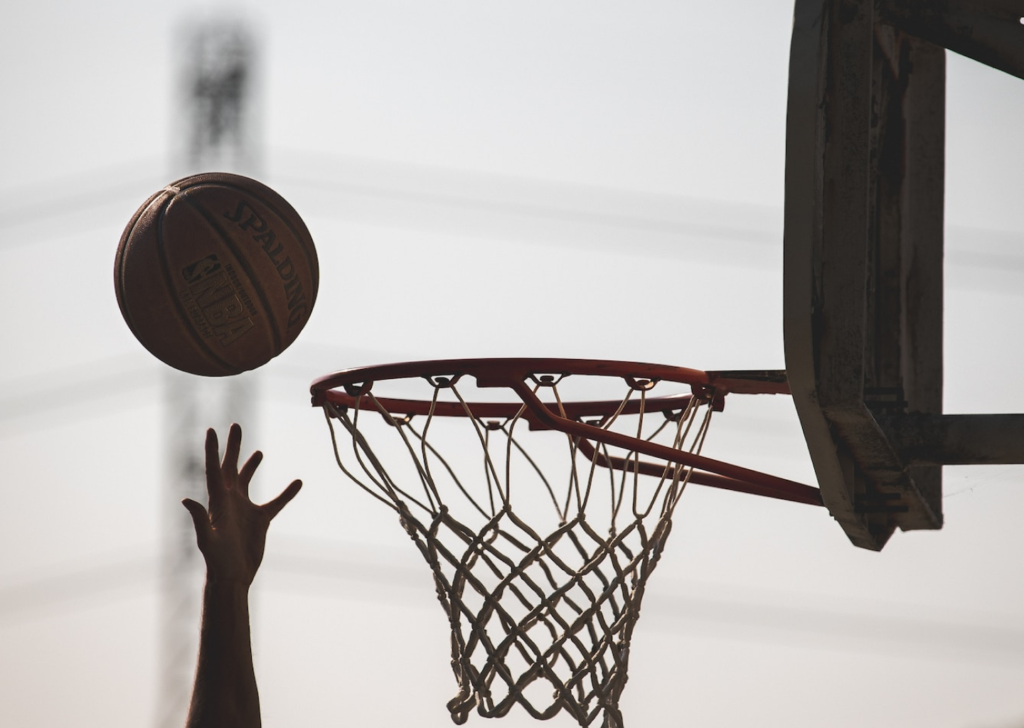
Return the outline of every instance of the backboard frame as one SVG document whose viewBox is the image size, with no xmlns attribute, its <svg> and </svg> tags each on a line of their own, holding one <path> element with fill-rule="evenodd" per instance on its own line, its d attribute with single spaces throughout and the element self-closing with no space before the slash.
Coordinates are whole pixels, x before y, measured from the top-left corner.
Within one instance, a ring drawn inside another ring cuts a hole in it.
<svg viewBox="0 0 1024 728">
<path fill-rule="evenodd" d="M 943 217 L 945 130 L 945 51 L 946 47 L 1024 79 L 1024 9 L 1010 0 L 915 2 L 908 0 L 796 0 L 791 48 L 786 153 L 784 285 L 784 327 L 787 376 L 824 501 L 854 545 L 880 551 L 894 531 L 942 528 L 942 465 L 956 463 L 1024 463 L 1024 415 L 943 415 Z"/>
</svg>

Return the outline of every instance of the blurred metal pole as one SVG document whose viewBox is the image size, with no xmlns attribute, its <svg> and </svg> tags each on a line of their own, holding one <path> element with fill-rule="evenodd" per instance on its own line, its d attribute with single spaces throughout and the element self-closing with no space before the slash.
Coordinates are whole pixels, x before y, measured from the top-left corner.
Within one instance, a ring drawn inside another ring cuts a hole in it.
<svg viewBox="0 0 1024 728">
<path fill-rule="evenodd" d="M 189 515 L 179 504 L 185 496 L 206 504 L 203 446 L 206 427 L 216 427 L 223 444 L 228 423 L 242 423 L 250 442 L 254 426 L 256 385 L 253 373 L 221 379 L 209 379 L 168 370 L 165 386 L 165 463 L 168 491 L 165 496 L 163 573 L 156 723 L 157 728 L 180 728 L 185 724 L 195 667 L 204 569 Z M 253 176 L 258 166 L 253 97 L 254 47 L 252 36 L 243 23 L 224 21 L 187 26 L 180 40 L 180 85 L 175 101 L 181 120 L 174 127 L 184 132 L 174 138 L 174 176 L 178 178 L 203 171 L 228 171 Z"/>
</svg>

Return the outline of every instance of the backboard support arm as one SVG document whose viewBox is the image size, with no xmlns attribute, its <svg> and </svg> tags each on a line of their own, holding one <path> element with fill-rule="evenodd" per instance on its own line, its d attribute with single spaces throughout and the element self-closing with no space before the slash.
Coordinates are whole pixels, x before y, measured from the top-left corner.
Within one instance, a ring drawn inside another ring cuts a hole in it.
<svg viewBox="0 0 1024 728">
<path fill-rule="evenodd" d="M 878 418 L 880 425 L 902 461 L 908 465 L 991 465 L 1024 464 L 1024 414 L 976 414 L 942 415 L 916 412 Z"/>
<path fill-rule="evenodd" d="M 1024 57 L 1020 52 L 1022 37 L 1021 19 L 1024 15 L 1024 6 L 1017 0 L 887 0 L 876 5 L 880 21 L 922 39 L 1024 80 Z"/>
</svg>

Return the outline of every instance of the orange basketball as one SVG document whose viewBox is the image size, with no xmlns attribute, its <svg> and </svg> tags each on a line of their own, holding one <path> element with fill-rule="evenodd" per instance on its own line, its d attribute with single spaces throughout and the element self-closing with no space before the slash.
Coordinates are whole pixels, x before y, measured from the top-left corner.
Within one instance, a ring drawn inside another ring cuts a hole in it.
<svg viewBox="0 0 1024 728">
<path fill-rule="evenodd" d="M 317 296 L 319 272 L 317 255 L 309 232 L 297 212 L 275 191 L 249 178 L 225 173 L 206 173 L 179 180 L 150 197 L 133 216 L 121 238 L 115 262 L 115 287 L 119 307 L 132 333 L 155 356 L 178 370 L 205 376 L 226 376 L 257 368 L 282 352 L 293 342 L 307 322 Z"/>
</svg>

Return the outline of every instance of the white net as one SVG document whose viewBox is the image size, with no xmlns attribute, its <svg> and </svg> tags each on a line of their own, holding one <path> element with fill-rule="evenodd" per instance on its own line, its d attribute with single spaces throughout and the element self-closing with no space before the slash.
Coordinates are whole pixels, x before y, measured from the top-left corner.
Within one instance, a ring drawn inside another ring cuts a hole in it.
<svg viewBox="0 0 1024 728">
<path fill-rule="evenodd" d="M 347 408 L 324 402 L 338 464 L 355 483 L 394 510 L 433 572 L 438 596 L 452 630 L 452 665 L 460 691 L 447 705 L 456 724 L 464 723 L 473 709 L 485 717 L 503 717 L 516 703 L 538 719 L 548 719 L 564 709 L 582 725 L 623 726 L 618 702 L 626 682 L 630 642 L 648 578 L 658 562 L 671 528 L 672 514 L 692 472 L 680 464 L 641 462 L 637 453 L 549 430 L 529 431 L 525 406 L 504 419 L 482 419 L 463 397 L 458 381 L 426 378 L 430 411 L 421 416 L 403 415 L 370 392 L 362 393 L 359 406 Z M 714 409 L 698 397 L 678 397 L 679 409 L 648 411 L 647 401 L 658 382 L 629 380 L 620 403 L 586 424 L 698 455 Z M 535 385 L 552 410 L 565 416 L 560 378 Z M 461 416 L 438 416 L 443 401 L 454 403 Z"/>
</svg>

